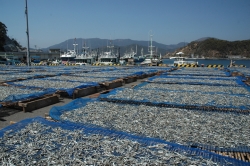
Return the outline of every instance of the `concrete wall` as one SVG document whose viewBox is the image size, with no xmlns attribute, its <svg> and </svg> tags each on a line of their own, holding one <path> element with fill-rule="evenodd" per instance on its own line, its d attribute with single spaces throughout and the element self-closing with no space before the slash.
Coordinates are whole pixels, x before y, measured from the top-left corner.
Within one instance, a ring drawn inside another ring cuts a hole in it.
<svg viewBox="0 0 250 166">
<path fill-rule="evenodd" d="M 53 53 L 37 52 L 30 52 L 30 57 L 33 56 L 40 56 L 41 61 L 42 60 L 45 59 L 47 60 L 48 59 L 56 59 L 54 58 L 59 59 L 60 57 L 60 53 L 58 52 Z M 27 52 L 0 52 L 0 56 L 6 56 L 4 55 L 8 56 L 9 55 L 14 56 L 18 56 L 21 60 L 22 58 L 27 56 Z"/>
</svg>

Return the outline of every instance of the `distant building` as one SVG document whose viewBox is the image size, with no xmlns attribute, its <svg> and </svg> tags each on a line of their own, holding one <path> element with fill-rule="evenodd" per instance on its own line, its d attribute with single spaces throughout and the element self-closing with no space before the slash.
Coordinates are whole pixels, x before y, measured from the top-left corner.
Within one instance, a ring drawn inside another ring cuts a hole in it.
<svg viewBox="0 0 250 166">
<path fill-rule="evenodd" d="M 49 49 L 49 53 L 60 53 L 60 49 Z"/>
<path fill-rule="evenodd" d="M 240 55 L 228 55 L 226 56 L 230 59 L 241 59 L 243 57 Z"/>
</svg>

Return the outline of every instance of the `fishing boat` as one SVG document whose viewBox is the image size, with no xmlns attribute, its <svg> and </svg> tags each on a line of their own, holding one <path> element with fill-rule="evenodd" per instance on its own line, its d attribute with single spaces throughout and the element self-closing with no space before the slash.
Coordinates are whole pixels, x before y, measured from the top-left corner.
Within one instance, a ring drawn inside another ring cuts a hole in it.
<svg viewBox="0 0 250 166">
<path fill-rule="evenodd" d="M 168 58 L 170 59 L 174 59 L 174 61 L 173 66 L 184 65 L 198 65 L 198 62 L 196 61 L 187 61 L 184 59 L 186 58 L 181 56 L 185 53 L 181 52 L 176 53 L 177 56 Z"/>
<path fill-rule="evenodd" d="M 147 54 L 143 57 L 145 57 L 145 60 L 139 64 L 144 65 L 151 65 L 156 66 L 161 63 L 162 63 L 161 55 L 157 55 L 154 50 L 153 48 L 155 47 L 152 45 L 152 35 L 150 35 L 151 39 L 149 49 L 149 54 Z"/>
<path fill-rule="evenodd" d="M 145 57 L 143 53 L 143 47 L 141 50 L 141 55 L 139 56 L 134 56 L 134 58 L 133 58 L 135 63 L 139 63 L 144 61 L 145 59 Z"/>
<path fill-rule="evenodd" d="M 129 59 L 134 59 L 136 54 L 138 54 L 136 52 L 138 51 L 134 52 L 135 51 L 131 48 L 132 49 L 128 52 L 123 53 L 125 54 L 119 59 L 121 60 L 125 60 L 123 61 L 128 62 Z"/>
<path fill-rule="evenodd" d="M 67 52 L 64 52 L 64 54 L 60 55 L 60 57 L 62 64 L 74 64 L 76 62 L 75 59 L 77 55 L 76 50 L 76 46 L 79 45 L 75 43 L 73 44 L 74 48 L 73 50 L 69 50 L 68 48 Z"/>
<path fill-rule="evenodd" d="M 226 67 L 232 68 L 230 67 L 247 67 L 244 65 L 236 64 L 235 61 L 234 62 L 231 58 L 230 64 Z"/>
<path fill-rule="evenodd" d="M 118 55 L 113 52 L 114 47 L 111 43 L 109 46 L 107 46 L 108 51 L 101 53 L 98 60 L 98 63 L 102 65 L 110 65 L 117 64 L 119 63 L 119 59 Z"/>
<path fill-rule="evenodd" d="M 95 63 L 97 56 L 98 55 L 94 52 L 90 52 L 89 49 L 90 48 L 86 46 L 86 44 L 85 42 L 83 48 L 82 46 L 83 50 L 82 53 L 76 56 L 75 61 L 76 61 L 76 65 L 93 65 L 91 64 Z"/>
</svg>

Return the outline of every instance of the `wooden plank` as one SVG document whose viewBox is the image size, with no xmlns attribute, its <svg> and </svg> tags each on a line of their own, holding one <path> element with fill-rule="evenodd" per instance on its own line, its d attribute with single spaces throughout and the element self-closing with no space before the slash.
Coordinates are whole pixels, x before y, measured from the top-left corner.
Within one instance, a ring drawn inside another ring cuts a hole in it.
<svg viewBox="0 0 250 166">
<path fill-rule="evenodd" d="M 240 153 L 238 152 L 236 152 L 237 158 L 237 159 L 242 160 L 241 157 Z"/>
<path fill-rule="evenodd" d="M 73 99 L 86 96 L 96 93 L 97 93 L 99 88 L 96 86 L 93 86 L 89 87 L 80 89 L 76 89 L 73 94 Z"/>
<path fill-rule="evenodd" d="M 63 97 L 70 97 L 68 93 L 67 92 L 62 90 L 59 90 L 54 93 L 57 94 Z"/>
<path fill-rule="evenodd" d="M 247 161 L 245 159 L 245 155 L 242 151 L 240 154 L 243 161 Z"/>
<path fill-rule="evenodd" d="M 56 94 L 51 95 L 45 96 L 44 97 L 37 99 L 35 99 L 31 101 L 25 102 L 26 101 L 18 102 L 18 106 L 23 108 L 23 111 L 26 112 L 35 110 L 49 105 L 54 104 L 58 102 L 59 102 L 59 98 L 60 96 Z"/>
<path fill-rule="evenodd" d="M 250 161 L 250 153 L 246 153 L 246 158 L 247 156 L 249 163 Z"/>
<path fill-rule="evenodd" d="M 149 76 L 147 74 L 143 74 L 137 77 L 139 79 L 143 79 Z"/>
<path fill-rule="evenodd" d="M 229 156 L 227 152 L 222 152 L 223 157 L 224 156 L 228 156 L 227 157 Z"/>
<path fill-rule="evenodd" d="M 126 83 L 131 83 L 137 81 L 137 77 L 133 76 L 129 77 L 124 78 L 125 83 L 128 84 Z"/>
<path fill-rule="evenodd" d="M 234 158 L 234 156 L 232 152 L 229 152 L 229 156 L 232 158 Z"/>
<path fill-rule="evenodd" d="M 111 82 L 107 82 L 101 85 L 104 85 L 106 89 L 106 90 L 111 89 L 112 89 L 123 86 L 125 83 L 123 79 L 119 79 L 115 80 Z"/>
</svg>

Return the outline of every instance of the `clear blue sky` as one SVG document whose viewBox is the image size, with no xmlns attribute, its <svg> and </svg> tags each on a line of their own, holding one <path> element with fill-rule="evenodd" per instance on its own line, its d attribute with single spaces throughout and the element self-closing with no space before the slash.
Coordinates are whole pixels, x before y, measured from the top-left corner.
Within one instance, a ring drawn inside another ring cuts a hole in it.
<svg viewBox="0 0 250 166">
<path fill-rule="evenodd" d="M 250 0 L 28 0 L 29 27 L 30 35 L 30 47 L 34 48 L 34 44 L 39 48 L 44 48 L 64 41 L 68 39 L 77 38 L 125 39 L 142 40 L 149 40 L 149 31 L 152 30 L 154 41 L 165 44 L 176 44 L 180 42 L 189 42 L 204 37 L 214 37 L 229 41 L 250 39 Z M 25 0 L 0 0 L 0 21 L 6 25 L 8 30 L 8 36 L 14 38 L 24 46 L 27 46 L 26 31 Z"/>
</svg>

